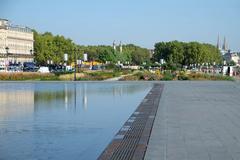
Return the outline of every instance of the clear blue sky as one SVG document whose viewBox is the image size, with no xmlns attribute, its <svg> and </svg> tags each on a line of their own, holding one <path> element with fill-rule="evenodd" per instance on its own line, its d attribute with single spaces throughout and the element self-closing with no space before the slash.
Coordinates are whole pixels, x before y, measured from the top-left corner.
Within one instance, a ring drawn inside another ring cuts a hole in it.
<svg viewBox="0 0 240 160">
<path fill-rule="evenodd" d="M 133 43 L 145 47 L 150 48 L 154 47 L 155 42 L 176 40 L 183 41 L 196 41 L 216 44 L 218 33 L 221 38 L 226 37 L 231 49 L 240 51 L 240 0 L 0 0 L 0 18 L 5 18 L 10 20 L 15 24 L 26 25 L 41 32 L 49 31 L 55 34 L 60 34 L 72 39 L 78 44 L 87 45 L 104 44 L 111 45 L 114 39 L 119 43 L 120 39 L 124 43 Z"/>
</svg>

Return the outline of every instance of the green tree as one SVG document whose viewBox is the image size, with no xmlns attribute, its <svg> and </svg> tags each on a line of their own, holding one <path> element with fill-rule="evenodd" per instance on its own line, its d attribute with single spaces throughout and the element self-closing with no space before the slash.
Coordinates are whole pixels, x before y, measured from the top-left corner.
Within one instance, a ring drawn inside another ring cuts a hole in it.
<svg viewBox="0 0 240 160">
<path fill-rule="evenodd" d="M 175 41 L 171 41 L 173 42 L 160 42 L 155 44 L 155 52 L 153 56 L 153 60 L 158 62 L 161 60 L 159 59 L 164 59 L 168 63 L 172 65 L 177 65 L 175 66 L 182 65 L 198 64 L 207 63 L 221 63 L 222 59 L 221 55 L 219 51 L 215 46 L 208 44 L 203 44 L 196 42 L 191 42 L 187 43 Z"/>
<path fill-rule="evenodd" d="M 123 45 L 123 52 L 119 53 L 119 46 L 115 52 L 111 46 L 102 45 L 96 46 L 87 46 L 77 45 L 70 39 L 65 38 L 64 36 L 58 35 L 55 36 L 49 32 L 46 32 L 42 34 L 34 31 L 34 37 L 35 41 L 34 45 L 35 57 L 36 62 L 41 65 L 46 65 L 48 60 L 52 60 L 56 64 L 63 63 L 64 53 L 67 53 L 69 57 L 69 63 L 73 62 L 75 58 L 75 49 L 79 49 L 76 53 L 78 58 L 82 58 L 84 53 L 88 54 L 88 60 L 94 60 L 104 62 L 109 61 L 114 64 L 119 61 L 122 63 L 128 62 L 133 63 L 139 65 L 145 62 L 150 61 L 150 56 L 148 50 L 132 44 Z"/>
</svg>

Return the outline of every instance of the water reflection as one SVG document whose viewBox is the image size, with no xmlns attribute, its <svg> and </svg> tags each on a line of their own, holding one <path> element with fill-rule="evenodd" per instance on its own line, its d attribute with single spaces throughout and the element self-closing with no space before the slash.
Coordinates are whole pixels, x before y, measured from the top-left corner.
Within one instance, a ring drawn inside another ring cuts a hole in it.
<svg viewBox="0 0 240 160">
<path fill-rule="evenodd" d="M 151 84 L 131 83 L 41 83 L 0 83 L 0 159 L 49 159 L 50 156 L 53 159 L 95 159 L 111 140 L 113 136 L 131 114 L 152 86 Z"/>
<path fill-rule="evenodd" d="M 112 98 L 130 94 L 133 94 L 146 88 L 146 86 L 140 87 L 142 86 L 131 84 L 126 85 L 122 84 L 111 84 L 107 86 L 104 85 L 104 87 L 98 86 L 100 84 L 92 84 L 88 87 L 87 83 L 80 84 L 72 83 L 74 84 L 65 83 L 64 85 L 60 84 L 50 86 L 53 88 L 49 88 L 49 86 L 44 87 L 40 84 L 35 84 L 35 89 L 33 90 L 29 90 L 29 92 L 33 92 L 34 97 L 33 95 L 34 100 L 31 100 L 32 104 L 34 101 L 34 111 L 38 111 L 39 109 L 54 108 L 64 108 L 67 110 L 71 109 L 76 110 L 76 108 L 81 107 L 86 111 L 88 107 L 88 95 L 93 96 L 91 95 L 96 95 L 107 96 L 112 95 Z M 83 101 L 81 102 L 83 103 L 79 103 L 78 99 Z M 25 90 L 21 93 L 26 94 Z M 2 103 L 4 100 L 1 99 Z M 12 95 L 7 95 L 10 96 Z"/>
<path fill-rule="evenodd" d="M 87 99 L 88 101 L 87 96 L 87 86 L 88 85 L 84 84 L 83 89 L 83 94 L 82 98 L 83 106 L 84 110 L 87 110 Z"/>
<path fill-rule="evenodd" d="M 65 97 L 64 95 L 65 99 L 64 97 L 65 103 L 65 108 L 67 111 L 68 107 L 68 96 L 67 92 L 68 92 L 67 84 L 64 85 Z"/>
<path fill-rule="evenodd" d="M 26 86 L 28 87 L 22 87 L 21 84 L 14 89 L 14 87 L 9 84 L 3 85 L 1 83 L 0 94 L 0 117 L 3 118 L 7 118 L 10 116 L 18 116 L 25 115 L 34 111 L 34 97 L 33 86 L 31 85 Z"/>
<path fill-rule="evenodd" d="M 34 112 L 34 111 L 57 108 L 65 108 L 66 111 L 70 109 L 76 110 L 77 107 L 82 107 L 86 111 L 88 107 L 88 95 L 99 95 L 103 96 L 103 95 L 107 96 L 112 95 L 112 98 L 125 95 L 132 94 L 145 89 L 146 86 L 130 84 L 112 84 L 99 86 L 99 84 L 91 84 L 88 88 L 88 83 L 77 84 L 75 83 L 69 83 L 61 84 L 63 83 L 55 84 L 46 84 L 42 85 L 42 83 L 29 84 L 25 85 L 11 85 L 11 83 L 5 84 L 6 85 L 1 84 L 0 95 L 0 117 L 7 117 L 11 115 L 16 115 L 20 113 L 23 114 Z M 83 103 L 79 103 L 78 99 Z M 21 109 L 21 112 L 18 111 Z"/>
</svg>

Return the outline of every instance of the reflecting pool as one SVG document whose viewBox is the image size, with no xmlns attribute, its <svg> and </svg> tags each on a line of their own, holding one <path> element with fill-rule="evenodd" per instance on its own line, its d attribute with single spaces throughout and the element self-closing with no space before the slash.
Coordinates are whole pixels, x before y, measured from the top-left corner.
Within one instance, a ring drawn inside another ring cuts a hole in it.
<svg viewBox="0 0 240 160">
<path fill-rule="evenodd" d="M 31 82 L 27 83 L 9 82 L 0 82 L 0 159 L 13 160 L 44 160 L 49 159 L 66 160 L 85 159 L 89 160 L 97 158 L 112 139 L 115 134 L 137 107 L 153 85 L 149 83 L 123 83 L 119 82 L 113 83 L 83 83 L 79 82 L 75 83 L 67 82 Z"/>
</svg>

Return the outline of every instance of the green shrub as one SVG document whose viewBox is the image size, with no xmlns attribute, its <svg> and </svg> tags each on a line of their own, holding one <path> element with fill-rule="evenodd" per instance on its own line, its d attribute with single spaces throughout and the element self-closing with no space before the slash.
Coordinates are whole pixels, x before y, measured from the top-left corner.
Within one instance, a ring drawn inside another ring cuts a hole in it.
<svg viewBox="0 0 240 160">
<path fill-rule="evenodd" d="M 164 81 L 169 81 L 174 79 L 175 77 L 176 76 L 169 71 L 167 71 L 163 74 L 163 78 L 160 79 Z"/>
</svg>

